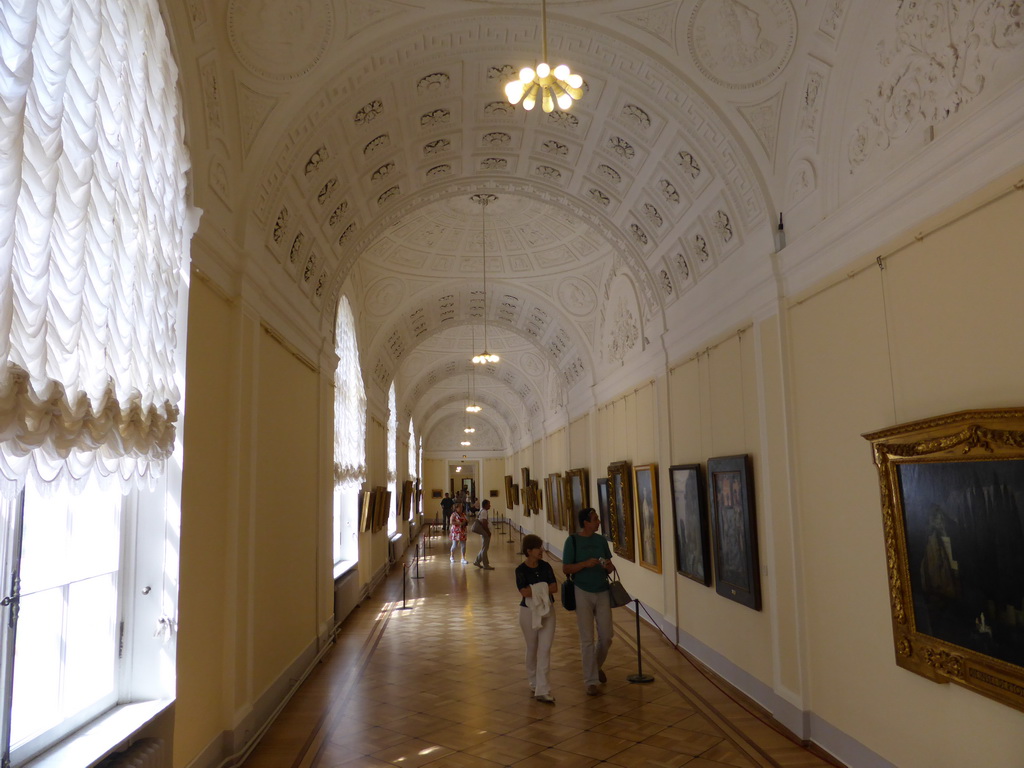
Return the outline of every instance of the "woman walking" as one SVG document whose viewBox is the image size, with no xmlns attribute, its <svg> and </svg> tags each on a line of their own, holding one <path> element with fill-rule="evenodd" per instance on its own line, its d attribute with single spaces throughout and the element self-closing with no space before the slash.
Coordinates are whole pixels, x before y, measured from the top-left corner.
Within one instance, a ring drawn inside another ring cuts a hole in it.
<svg viewBox="0 0 1024 768">
<path fill-rule="evenodd" d="M 455 503 L 450 521 L 450 535 L 452 543 L 450 553 L 450 561 L 454 563 L 456 550 L 461 544 L 461 561 L 463 564 L 467 563 L 466 556 L 467 520 L 463 503 Z"/>
<path fill-rule="evenodd" d="M 520 604 L 520 626 L 526 642 L 526 669 L 531 690 L 538 701 L 554 704 L 555 700 L 551 694 L 550 681 L 550 653 L 555 630 L 555 612 L 552 606 L 554 593 L 559 589 L 552 567 L 543 560 L 543 542 L 539 536 L 530 533 L 522 539 L 522 553 L 526 559 L 515 569 L 516 585 L 522 597 Z"/>
</svg>

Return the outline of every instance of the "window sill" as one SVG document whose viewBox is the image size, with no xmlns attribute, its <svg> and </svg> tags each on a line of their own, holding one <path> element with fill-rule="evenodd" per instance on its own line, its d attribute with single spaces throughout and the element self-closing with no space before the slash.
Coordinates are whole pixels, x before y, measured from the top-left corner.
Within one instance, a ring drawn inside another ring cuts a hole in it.
<svg viewBox="0 0 1024 768">
<path fill-rule="evenodd" d="M 342 560 L 334 564 L 334 580 L 337 581 L 348 573 L 356 569 L 358 565 L 358 562 L 354 560 Z"/>
<path fill-rule="evenodd" d="M 71 765 L 91 766 L 119 748 L 128 744 L 131 736 L 150 723 L 173 703 L 172 698 L 119 705 L 68 737 L 47 751 L 18 768 L 59 768 Z"/>
</svg>

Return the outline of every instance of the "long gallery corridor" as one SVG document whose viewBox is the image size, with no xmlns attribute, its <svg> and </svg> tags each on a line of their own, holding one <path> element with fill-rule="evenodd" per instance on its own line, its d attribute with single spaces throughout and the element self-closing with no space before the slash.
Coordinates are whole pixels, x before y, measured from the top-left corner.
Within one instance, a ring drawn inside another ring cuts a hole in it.
<svg viewBox="0 0 1024 768">
<path fill-rule="evenodd" d="M 758 716 L 758 707 L 709 677 L 646 622 L 641 622 L 642 672 L 655 678 L 649 683 L 630 683 L 627 678 L 638 671 L 635 613 L 628 608 L 614 609 L 615 634 L 602 695 L 591 698 L 584 693 L 575 618 L 556 603 L 557 625 L 552 657 L 553 706 L 532 699 L 523 668 L 524 643 L 518 624 L 518 594 L 513 580 L 520 534 L 499 525 L 489 550 L 494 571 L 484 571 L 472 565 L 480 537 L 470 535 L 467 564 L 449 562 L 448 540 L 437 536 L 420 543 L 419 579 L 412 547 L 386 580 L 340 627 L 336 644 L 283 711 L 244 765 L 248 768 L 415 768 L 427 766 L 467 768 L 624 766 L 631 768 L 815 767 L 835 765 L 795 743 Z M 546 554 L 561 581 L 560 565 Z M 403 605 L 403 572 L 408 571 Z"/>
</svg>

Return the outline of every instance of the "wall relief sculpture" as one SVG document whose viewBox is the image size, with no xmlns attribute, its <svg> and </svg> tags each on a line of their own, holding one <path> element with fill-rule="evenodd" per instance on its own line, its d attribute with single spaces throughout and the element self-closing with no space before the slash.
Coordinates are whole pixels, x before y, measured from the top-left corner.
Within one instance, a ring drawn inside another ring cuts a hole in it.
<svg viewBox="0 0 1024 768">
<path fill-rule="evenodd" d="M 688 43 L 692 57 L 703 75 L 717 84 L 730 89 L 744 89 L 756 87 L 770 81 L 781 72 L 789 60 L 796 42 L 796 15 L 789 0 L 700 0 L 692 12 L 688 28 Z"/>
<path fill-rule="evenodd" d="M 887 73 L 867 101 L 868 117 L 855 128 L 849 138 L 848 161 L 852 173 L 877 151 L 885 151 L 896 141 L 918 127 L 934 126 L 954 116 L 984 91 L 989 76 L 1004 55 L 1024 48 L 1024 21 L 1019 0 L 920 0 L 914 3 L 904 2 L 897 5 L 894 38 L 878 43 L 879 61 Z"/>
</svg>

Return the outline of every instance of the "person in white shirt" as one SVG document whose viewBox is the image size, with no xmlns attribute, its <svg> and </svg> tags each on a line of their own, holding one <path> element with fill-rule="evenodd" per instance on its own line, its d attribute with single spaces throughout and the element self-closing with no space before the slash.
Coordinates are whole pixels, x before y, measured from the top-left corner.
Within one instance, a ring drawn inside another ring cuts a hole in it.
<svg viewBox="0 0 1024 768">
<path fill-rule="evenodd" d="M 485 499 L 481 502 L 481 507 L 477 514 L 475 529 L 481 536 L 481 549 L 474 561 L 474 565 L 485 570 L 493 570 L 489 563 L 488 555 L 488 551 L 491 538 L 491 531 L 489 525 L 490 501 Z"/>
</svg>

